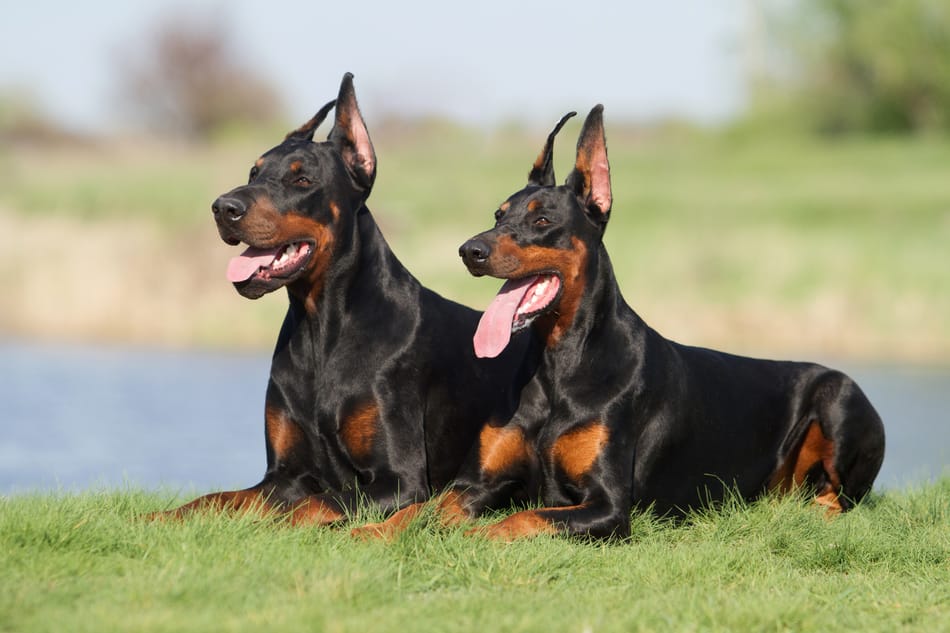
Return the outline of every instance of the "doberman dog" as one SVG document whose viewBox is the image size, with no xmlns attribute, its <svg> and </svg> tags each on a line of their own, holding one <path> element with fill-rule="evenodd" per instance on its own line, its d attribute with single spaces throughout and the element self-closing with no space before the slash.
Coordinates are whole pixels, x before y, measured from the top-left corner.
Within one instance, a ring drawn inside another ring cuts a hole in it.
<svg viewBox="0 0 950 633">
<path fill-rule="evenodd" d="M 247 182 L 217 198 L 211 207 L 220 237 L 229 245 L 247 244 L 248 248 L 228 264 L 227 276 L 241 295 L 253 299 L 285 287 L 290 303 L 274 351 L 265 401 L 266 471 L 260 483 L 247 489 L 209 494 L 157 517 L 179 517 L 198 509 L 256 510 L 288 516 L 293 524 L 327 524 L 340 521 L 368 500 L 388 513 L 450 484 L 485 420 L 513 412 L 530 339 L 518 340 L 509 353 L 496 359 L 476 359 L 469 339 L 480 313 L 446 299 L 424 287 L 398 262 L 365 204 L 376 175 L 376 155 L 355 97 L 351 74 L 345 74 L 336 100 L 254 162 Z M 313 142 L 314 132 L 335 104 L 335 122 L 326 142 Z"/>
<path fill-rule="evenodd" d="M 541 500 L 543 508 L 518 512 L 479 531 L 503 540 L 544 533 L 604 537 L 629 535 L 632 508 L 651 508 L 660 515 L 682 516 L 686 511 L 719 501 L 733 491 L 749 501 L 769 491 L 809 490 L 831 513 L 846 510 L 868 493 L 884 458 L 884 429 L 880 418 L 858 386 L 846 375 L 815 364 L 754 359 L 674 343 L 650 328 L 624 301 L 602 240 L 613 203 L 602 112 L 599 105 L 591 111 L 581 130 L 574 168 L 563 186 L 555 186 L 552 158 L 553 138 L 572 112 L 559 121 L 530 172 L 527 186 L 507 199 L 495 213 L 495 227 L 464 242 L 459 252 L 470 272 L 507 280 L 477 328 L 473 341 L 479 357 L 495 357 L 508 346 L 511 332 L 529 327 L 543 346 L 541 364 L 522 392 L 518 409 L 510 420 L 492 420 L 481 430 L 479 446 L 439 505 L 443 522 L 454 523 L 519 499 Z M 410 506 L 384 523 L 366 527 L 360 534 L 388 537 L 418 511 Z"/>
</svg>

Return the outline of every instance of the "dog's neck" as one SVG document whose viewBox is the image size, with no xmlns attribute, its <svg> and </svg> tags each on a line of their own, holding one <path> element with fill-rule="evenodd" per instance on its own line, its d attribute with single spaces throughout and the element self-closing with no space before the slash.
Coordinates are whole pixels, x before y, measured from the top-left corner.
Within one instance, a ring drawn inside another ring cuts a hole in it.
<svg viewBox="0 0 950 633">
<path fill-rule="evenodd" d="M 418 290 L 419 283 L 400 262 L 381 233 L 368 208 L 364 205 L 354 212 L 355 218 L 336 238 L 332 263 L 321 277 L 319 290 L 315 297 L 303 297 L 289 290 L 290 310 L 296 321 L 309 321 L 314 335 L 319 338 L 337 338 L 357 316 L 357 312 L 385 310 L 384 306 Z"/>
<path fill-rule="evenodd" d="M 545 318 L 539 318 L 533 326 L 536 335 L 544 344 L 546 362 L 569 368 L 575 366 L 582 372 L 584 364 L 601 357 L 616 357 L 616 346 L 633 336 L 645 335 L 649 329 L 624 300 L 614 274 L 610 259 L 604 246 L 600 244 L 596 249 L 591 249 L 583 270 L 583 289 L 570 323 L 563 323 L 563 314 L 557 311 Z"/>
</svg>

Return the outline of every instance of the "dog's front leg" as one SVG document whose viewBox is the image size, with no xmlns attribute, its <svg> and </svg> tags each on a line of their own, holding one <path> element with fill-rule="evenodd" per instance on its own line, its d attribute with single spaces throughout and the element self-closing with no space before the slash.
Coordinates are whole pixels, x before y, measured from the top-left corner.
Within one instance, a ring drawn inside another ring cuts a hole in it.
<svg viewBox="0 0 950 633">
<path fill-rule="evenodd" d="M 517 539 L 547 534 L 551 535 L 586 536 L 599 538 L 622 537 L 630 536 L 630 504 L 615 504 L 604 500 L 595 502 L 589 501 L 577 505 L 521 511 L 486 527 L 472 529 L 466 534 L 473 535 L 482 535 L 490 539 L 509 542 Z"/>
</svg>

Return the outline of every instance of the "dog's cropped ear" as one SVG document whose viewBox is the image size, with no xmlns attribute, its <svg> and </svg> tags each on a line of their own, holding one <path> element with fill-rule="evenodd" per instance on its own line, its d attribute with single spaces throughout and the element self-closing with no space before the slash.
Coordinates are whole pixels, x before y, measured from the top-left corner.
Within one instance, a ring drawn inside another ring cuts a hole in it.
<svg viewBox="0 0 950 633">
<path fill-rule="evenodd" d="M 612 202 L 609 167 L 603 121 L 603 106 L 598 104 L 589 113 L 579 136 L 575 167 L 567 179 L 565 184 L 572 189 L 585 206 L 588 214 L 591 218 L 605 226 L 608 220 Z"/>
<path fill-rule="evenodd" d="M 286 135 L 285 140 L 290 140 L 292 139 L 304 141 L 311 141 L 315 131 L 324 120 L 329 112 L 336 104 L 336 100 L 332 100 L 326 104 L 308 121 L 300 127 L 292 131 Z"/>
<path fill-rule="evenodd" d="M 359 187 L 367 191 L 372 187 L 376 173 L 376 158 L 373 146 L 356 100 L 351 73 L 347 72 L 343 78 L 336 104 L 336 113 L 335 124 L 327 139 L 336 147 Z"/>
<path fill-rule="evenodd" d="M 562 117 L 548 136 L 545 144 L 541 152 L 534 163 L 528 177 L 528 185 L 543 186 L 555 186 L 555 178 L 553 164 L 553 149 L 554 139 L 565 123 L 569 119 L 578 113 L 571 111 Z"/>
</svg>

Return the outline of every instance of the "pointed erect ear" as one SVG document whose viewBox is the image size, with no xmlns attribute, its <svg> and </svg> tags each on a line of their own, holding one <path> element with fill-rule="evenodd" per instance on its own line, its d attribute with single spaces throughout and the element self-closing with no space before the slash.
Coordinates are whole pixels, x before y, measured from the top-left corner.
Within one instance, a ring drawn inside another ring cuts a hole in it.
<svg viewBox="0 0 950 633">
<path fill-rule="evenodd" d="M 292 131 L 286 135 L 285 140 L 295 139 L 303 141 L 311 141 L 315 131 L 324 120 L 329 112 L 336 103 L 336 99 L 324 105 L 310 120 L 297 129 Z"/>
<path fill-rule="evenodd" d="M 578 142 L 575 168 L 568 177 L 565 184 L 572 189 L 582 201 L 592 219 L 606 225 L 612 203 L 609 167 L 603 121 L 603 106 L 599 104 L 592 109 L 584 123 Z"/>
<path fill-rule="evenodd" d="M 359 110 L 354 91 L 351 73 L 346 73 L 343 78 L 336 104 L 336 117 L 334 126 L 329 135 L 328 140 L 335 145 L 358 185 L 367 192 L 372 186 L 376 173 L 376 159 L 374 149 L 364 122 Z"/>
<path fill-rule="evenodd" d="M 546 142 L 541 152 L 534 163 L 528 177 L 528 185 L 545 186 L 555 186 L 555 179 L 552 159 L 554 139 L 567 120 L 576 115 L 576 112 L 571 111 L 561 118 L 547 138 Z"/>
</svg>

